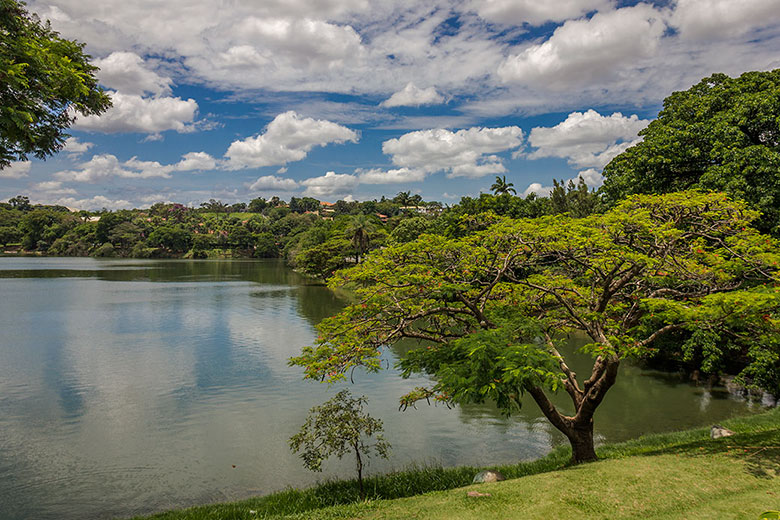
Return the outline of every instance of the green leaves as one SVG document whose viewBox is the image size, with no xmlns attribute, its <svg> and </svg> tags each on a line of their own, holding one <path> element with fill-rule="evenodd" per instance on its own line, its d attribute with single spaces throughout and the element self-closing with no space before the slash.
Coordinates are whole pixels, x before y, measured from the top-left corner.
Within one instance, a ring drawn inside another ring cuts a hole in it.
<svg viewBox="0 0 780 520">
<path fill-rule="evenodd" d="M 422 347 L 409 353 L 400 363 L 404 375 L 422 371 L 436 378 L 432 388 L 416 390 L 402 399 L 402 407 L 421 399 L 437 398 L 450 403 L 494 401 L 507 413 L 516 405 L 520 393 L 531 388 L 559 389 L 567 376 L 550 341 L 574 331 L 585 332 L 593 341 L 586 351 L 598 359 L 652 356 L 665 335 L 682 333 L 685 355 L 710 371 L 729 364 L 743 367 L 753 380 L 762 372 L 773 382 L 773 358 L 761 350 L 776 348 L 763 339 L 778 332 L 777 243 L 749 227 L 758 214 L 722 194 L 693 191 L 660 196 L 635 195 L 605 214 L 576 219 L 566 216 L 514 220 L 499 218 L 487 228 L 457 239 L 425 234 L 414 241 L 387 247 L 368 256 L 361 265 L 339 272 L 330 280 L 333 287 L 353 286 L 359 301 L 320 324 L 318 342 L 290 362 L 304 367 L 306 377 L 330 381 L 340 380 L 356 366 L 378 371 L 380 349 L 408 337 L 422 342 Z M 750 338 L 762 338 L 760 345 L 750 345 Z"/>
<path fill-rule="evenodd" d="M 722 191 L 748 202 L 752 208 L 761 211 L 761 216 L 756 223 L 757 228 L 777 236 L 780 231 L 780 183 L 777 178 L 780 167 L 780 70 L 746 73 L 735 79 L 717 73 L 685 91 L 676 92 L 665 99 L 663 111 L 640 134 L 643 140 L 615 158 L 604 169 L 606 179 L 602 191 L 613 204 L 632 193 L 667 193 L 694 188 Z"/>
<path fill-rule="evenodd" d="M 13 0 L 0 0 L 0 118 L 0 169 L 15 160 L 25 160 L 30 153 L 41 159 L 61 149 L 67 136 L 64 132 L 73 121 L 77 112 L 84 115 L 99 114 L 111 106 L 110 99 L 100 88 L 94 74 L 97 68 L 89 64 L 89 56 L 83 53 L 83 45 L 60 37 L 58 33 L 29 15 L 22 5 Z"/>
<path fill-rule="evenodd" d="M 311 409 L 306 421 L 298 433 L 292 436 L 289 441 L 290 448 L 296 453 L 300 451 L 304 466 L 311 471 L 321 471 L 323 461 L 334 455 L 339 459 L 348 453 L 354 453 L 356 458 L 356 467 L 361 494 L 363 494 L 362 472 L 363 466 L 363 457 L 369 457 L 372 453 L 386 459 L 389 454 L 390 445 L 382 435 L 383 428 L 382 421 L 373 418 L 362 410 L 367 401 L 365 397 L 353 398 L 348 390 L 342 390 L 331 399 L 322 404 Z M 368 439 L 374 437 L 373 443 Z"/>
</svg>

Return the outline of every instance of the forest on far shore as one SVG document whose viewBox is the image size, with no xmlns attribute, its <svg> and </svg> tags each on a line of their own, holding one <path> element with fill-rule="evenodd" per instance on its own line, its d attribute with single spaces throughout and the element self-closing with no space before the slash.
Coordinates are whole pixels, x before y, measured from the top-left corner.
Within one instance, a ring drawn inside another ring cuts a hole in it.
<svg viewBox="0 0 780 520">
<path fill-rule="evenodd" d="M 524 218 L 563 213 L 584 216 L 600 210 L 600 197 L 583 183 L 556 183 L 549 197 L 538 197 L 534 193 L 524 198 L 515 195 L 511 184 L 497 177 L 493 194 L 462 198 L 460 202 L 448 208 L 436 201 L 424 201 L 420 195 L 401 192 L 394 197 L 361 202 L 340 200 L 332 204 L 309 197 L 293 197 L 289 200 L 256 198 L 246 203 L 227 204 L 213 199 L 195 208 L 175 203 L 158 203 L 144 209 L 108 211 L 71 211 L 68 207 L 31 204 L 27 196 L 18 196 L 0 204 L 0 244 L 6 254 L 143 258 L 283 258 L 291 266 L 311 276 L 327 279 L 333 271 L 357 262 L 368 252 L 389 243 L 409 242 L 424 233 L 433 233 L 454 237 L 469 233 L 481 219 L 469 218 L 480 214 Z"/>
</svg>

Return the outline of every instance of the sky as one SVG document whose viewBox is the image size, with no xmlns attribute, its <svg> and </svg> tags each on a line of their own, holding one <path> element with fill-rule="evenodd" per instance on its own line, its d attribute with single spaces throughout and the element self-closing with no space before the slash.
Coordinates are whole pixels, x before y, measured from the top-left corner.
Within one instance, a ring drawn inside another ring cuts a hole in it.
<svg viewBox="0 0 780 520">
<path fill-rule="evenodd" d="M 324 201 L 372 199 L 408 191 L 448 204 L 489 190 L 496 176 L 505 176 L 520 194 L 547 194 L 553 181 L 583 178 L 592 188 L 600 186 L 602 169 L 609 160 L 637 141 L 637 135 L 657 114 L 665 97 L 719 71 L 734 76 L 746 71 L 780 69 L 780 0 L 689 0 L 642 2 L 615 0 L 378 0 L 28 0 L 28 8 L 66 37 L 85 43 L 102 86 L 112 97 L 113 107 L 102 115 L 77 118 L 63 151 L 45 161 L 20 162 L 0 171 L 0 201 L 22 193 L 36 202 L 86 209 L 148 207 L 157 202 L 177 202 L 195 206 L 212 198 L 231 203 L 259 198 L 311 196 Z"/>
</svg>

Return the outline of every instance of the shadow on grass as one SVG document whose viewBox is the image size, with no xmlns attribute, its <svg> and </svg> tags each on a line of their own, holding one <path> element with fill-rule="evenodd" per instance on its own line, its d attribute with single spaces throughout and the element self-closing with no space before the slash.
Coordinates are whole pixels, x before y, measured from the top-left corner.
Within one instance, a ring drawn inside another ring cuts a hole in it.
<svg viewBox="0 0 780 520">
<path fill-rule="evenodd" d="M 752 475 L 761 478 L 773 478 L 780 475 L 780 430 L 770 430 L 762 432 L 744 433 L 718 439 L 704 439 L 685 443 L 670 447 L 644 452 L 642 456 L 649 456 L 665 454 L 674 454 L 690 456 L 703 456 L 721 454 L 743 461 L 745 470 Z"/>
</svg>

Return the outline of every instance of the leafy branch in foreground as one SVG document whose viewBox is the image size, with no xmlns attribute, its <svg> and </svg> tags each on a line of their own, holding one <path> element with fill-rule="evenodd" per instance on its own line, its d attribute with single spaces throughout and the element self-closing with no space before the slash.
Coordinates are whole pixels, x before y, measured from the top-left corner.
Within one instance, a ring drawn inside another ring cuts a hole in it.
<svg viewBox="0 0 780 520">
<path fill-rule="evenodd" d="M 780 388 L 778 261 L 777 242 L 749 227 L 758 214 L 721 194 L 692 191 L 659 196 L 638 194 L 606 213 L 578 219 L 563 215 L 519 220 L 506 219 L 460 239 L 429 235 L 370 254 L 361 265 L 336 274 L 331 286 L 353 285 L 360 300 L 319 325 L 318 342 L 290 361 L 305 368 L 305 377 L 336 382 L 358 365 L 372 371 L 380 370 L 380 350 L 404 338 L 420 339 L 422 345 L 399 362 L 405 377 L 416 371 L 434 376 L 432 385 L 402 398 L 402 406 L 431 397 L 450 403 L 494 401 L 506 414 L 519 407 L 524 392 L 531 396 L 548 420 L 571 441 L 574 462 L 594 460 L 593 414 L 615 382 L 622 359 L 652 356 L 660 339 L 676 333 L 689 338 L 684 348 L 694 350 L 713 343 L 729 346 L 711 356 L 727 356 L 743 366 L 742 374 L 772 390 Z M 585 333 L 592 341 L 583 349 L 593 356 L 592 370 L 584 379 L 572 371 L 558 345 L 571 332 Z M 574 413 L 566 414 L 550 401 L 549 393 L 561 390 L 569 395 Z M 705 331 L 710 342 L 694 339 Z"/>
<path fill-rule="evenodd" d="M 363 406 L 367 401 L 365 397 L 353 398 L 348 390 L 342 390 L 328 401 L 311 409 L 306 421 L 299 432 L 290 438 L 290 448 L 296 453 L 302 450 L 301 457 L 306 468 L 312 471 L 322 471 L 322 461 L 335 454 L 339 459 L 350 452 L 355 454 L 357 474 L 361 498 L 365 498 L 363 479 L 364 458 L 368 458 L 372 451 L 379 456 L 387 458 L 390 446 L 381 433 L 383 429 L 382 422 L 363 412 Z M 375 440 L 372 444 L 367 439 L 375 435 Z"/>
<path fill-rule="evenodd" d="M 29 154 L 42 159 L 60 150 L 67 136 L 64 131 L 74 122 L 77 113 L 87 116 L 100 114 L 111 106 L 110 97 L 99 87 L 95 72 L 99 69 L 89 63 L 89 56 L 83 52 L 83 44 L 63 38 L 46 23 L 41 23 L 35 15 L 30 15 L 21 3 L 11 0 L 0 0 L 0 112 L 0 170 L 15 160 L 25 160 Z"/>
</svg>

